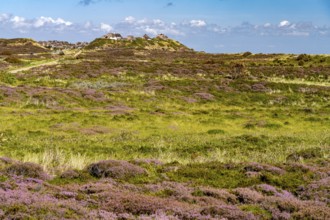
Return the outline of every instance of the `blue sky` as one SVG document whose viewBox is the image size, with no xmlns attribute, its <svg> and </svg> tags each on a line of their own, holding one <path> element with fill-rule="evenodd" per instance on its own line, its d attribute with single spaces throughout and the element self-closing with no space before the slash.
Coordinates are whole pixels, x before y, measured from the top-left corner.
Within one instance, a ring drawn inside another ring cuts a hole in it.
<svg viewBox="0 0 330 220">
<path fill-rule="evenodd" d="M 277 52 L 294 53 L 330 53 L 330 0 L 46 0 L 0 0 L 0 38 L 29 37 L 38 40 L 49 40 L 53 39 L 73 41 L 89 41 L 108 32 L 119 32 L 125 35 L 131 34 L 139 36 L 146 33 L 152 36 L 160 33 L 164 33 L 194 49 L 217 53 L 230 52 L 241 52 L 245 51 L 269 53 Z"/>
</svg>

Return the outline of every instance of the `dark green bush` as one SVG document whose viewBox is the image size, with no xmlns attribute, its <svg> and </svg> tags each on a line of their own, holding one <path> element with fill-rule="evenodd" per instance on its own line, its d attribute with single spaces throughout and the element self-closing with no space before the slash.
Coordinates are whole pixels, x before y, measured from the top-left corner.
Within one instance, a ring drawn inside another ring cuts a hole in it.
<svg viewBox="0 0 330 220">
<path fill-rule="evenodd" d="M 307 148 L 309 149 L 300 150 L 302 151 L 295 152 L 289 155 L 287 158 L 288 161 L 299 161 L 301 159 L 309 159 L 318 158 L 322 158 L 323 156 L 321 148 Z"/>
<path fill-rule="evenodd" d="M 246 57 L 253 55 L 252 54 L 252 53 L 248 51 L 242 54 L 244 55 L 241 56 Z"/>
<path fill-rule="evenodd" d="M 213 130 L 208 130 L 207 133 L 210 134 L 223 134 L 226 132 L 220 129 L 211 129 Z"/>
<path fill-rule="evenodd" d="M 14 56 L 10 56 L 4 59 L 4 61 L 5 61 L 12 64 L 21 64 L 22 62 L 20 59 Z"/>
</svg>

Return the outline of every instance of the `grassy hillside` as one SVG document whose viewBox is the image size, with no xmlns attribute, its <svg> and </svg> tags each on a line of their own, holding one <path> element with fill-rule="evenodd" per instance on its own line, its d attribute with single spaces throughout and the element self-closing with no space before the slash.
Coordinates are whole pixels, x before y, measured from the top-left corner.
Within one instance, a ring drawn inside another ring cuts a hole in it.
<svg viewBox="0 0 330 220">
<path fill-rule="evenodd" d="M 63 57 L 51 58 L 57 62 L 18 71 L 4 65 L 0 74 L 0 156 L 0 197 L 5 198 L 0 205 L 0 216 L 11 216 L 45 218 L 49 216 L 71 219 L 138 219 L 147 218 L 162 219 L 329 219 L 330 123 L 330 56 L 323 55 L 257 54 L 210 54 L 181 50 L 184 46 L 171 41 L 165 42 L 157 40 L 128 42 L 97 39 L 77 57 L 74 52 Z M 159 50 L 160 42 L 164 47 L 173 49 Z M 30 65 L 27 60 L 19 68 Z"/>
<path fill-rule="evenodd" d="M 141 38 L 137 38 L 131 41 L 127 40 L 117 40 L 119 41 L 109 39 L 97 38 L 89 44 L 90 45 L 86 47 L 86 49 L 109 48 L 116 48 L 143 49 L 156 50 L 177 51 L 189 51 L 190 49 L 178 42 L 172 39 L 164 40 L 157 38 L 155 38 L 148 40 Z"/>
<path fill-rule="evenodd" d="M 47 52 L 48 50 L 44 48 L 35 41 L 31 39 L 19 38 L 15 39 L 0 39 L 0 55 L 4 55 L 21 54 L 40 53 Z"/>
</svg>

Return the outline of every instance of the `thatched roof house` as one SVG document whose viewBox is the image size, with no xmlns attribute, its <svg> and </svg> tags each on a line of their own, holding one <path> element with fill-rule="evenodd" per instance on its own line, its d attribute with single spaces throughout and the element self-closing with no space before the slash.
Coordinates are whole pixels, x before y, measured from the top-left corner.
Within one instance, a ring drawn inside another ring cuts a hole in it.
<svg viewBox="0 0 330 220">
<path fill-rule="evenodd" d="M 116 33 L 109 33 L 103 36 L 104 39 L 118 40 L 122 40 L 124 38 L 120 35 L 122 34 Z"/>
<path fill-rule="evenodd" d="M 151 38 L 146 34 L 142 37 L 146 40 L 151 40 Z"/>
</svg>

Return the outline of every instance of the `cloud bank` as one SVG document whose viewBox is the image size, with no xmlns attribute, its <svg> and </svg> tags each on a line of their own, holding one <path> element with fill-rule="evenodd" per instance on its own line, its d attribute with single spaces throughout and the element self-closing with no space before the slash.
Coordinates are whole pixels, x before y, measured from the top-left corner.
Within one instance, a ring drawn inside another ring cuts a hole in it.
<svg viewBox="0 0 330 220">
<path fill-rule="evenodd" d="M 99 24 L 88 23 L 88 25 L 76 23 L 60 18 L 55 18 L 44 16 L 33 18 L 32 19 L 10 14 L 0 14 L 0 26 L 2 29 L 20 32 L 47 31 L 59 32 L 68 31 L 84 32 L 88 31 L 99 32 L 108 32 L 113 31 L 134 34 L 139 34 L 148 33 L 154 35 L 162 33 L 174 36 L 179 35 L 186 36 L 192 33 L 198 34 L 198 32 L 209 33 L 215 33 L 220 35 L 241 34 L 268 36 L 279 36 L 283 35 L 290 36 L 330 35 L 330 28 L 325 26 L 321 27 L 307 22 L 292 22 L 287 20 L 283 20 L 276 24 L 269 23 L 261 24 L 253 24 L 246 22 L 236 26 L 229 26 L 225 27 L 218 24 L 213 24 L 201 19 L 194 19 L 187 21 L 182 21 L 181 23 L 169 22 L 158 19 L 138 19 L 132 16 L 125 17 L 121 22 L 113 23 L 105 21 Z M 84 0 L 85 4 L 90 4 L 91 0 Z"/>
<path fill-rule="evenodd" d="M 141 36 L 145 34 L 152 36 L 162 33 L 184 42 L 192 42 L 191 45 L 203 45 L 207 43 L 219 41 L 219 39 L 237 39 L 240 43 L 244 39 L 268 39 L 279 42 L 285 39 L 294 39 L 298 42 L 301 39 L 317 39 L 321 37 L 326 38 L 330 38 L 330 27 L 326 26 L 318 26 L 308 22 L 295 22 L 284 19 L 276 23 L 252 24 L 247 22 L 234 26 L 224 26 L 206 21 L 198 18 L 190 20 L 184 20 L 180 22 L 171 22 L 158 19 L 144 19 L 128 16 L 122 19 L 122 21 L 116 23 L 108 21 L 101 22 L 96 24 L 90 21 L 82 24 L 73 22 L 62 18 L 55 18 L 44 16 L 33 18 L 28 18 L 17 15 L 7 14 L 0 14 L 0 21 L 1 37 L 13 38 L 16 37 L 30 37 L 38 39 L 36 40 L 67 39 L 73 41 L 91 40 L 108 32 L 118 32 L 125 36 L 130 35 Z M 226 48 L 224 44 L 219 42 L 213 46 L 218 49 L 220 44 L 222 48 Z M 90 4 L 90 1 L 84 0 L 86 4 Z M 308 41 L 313 43 L 313 40 Z"/>
</svg>

